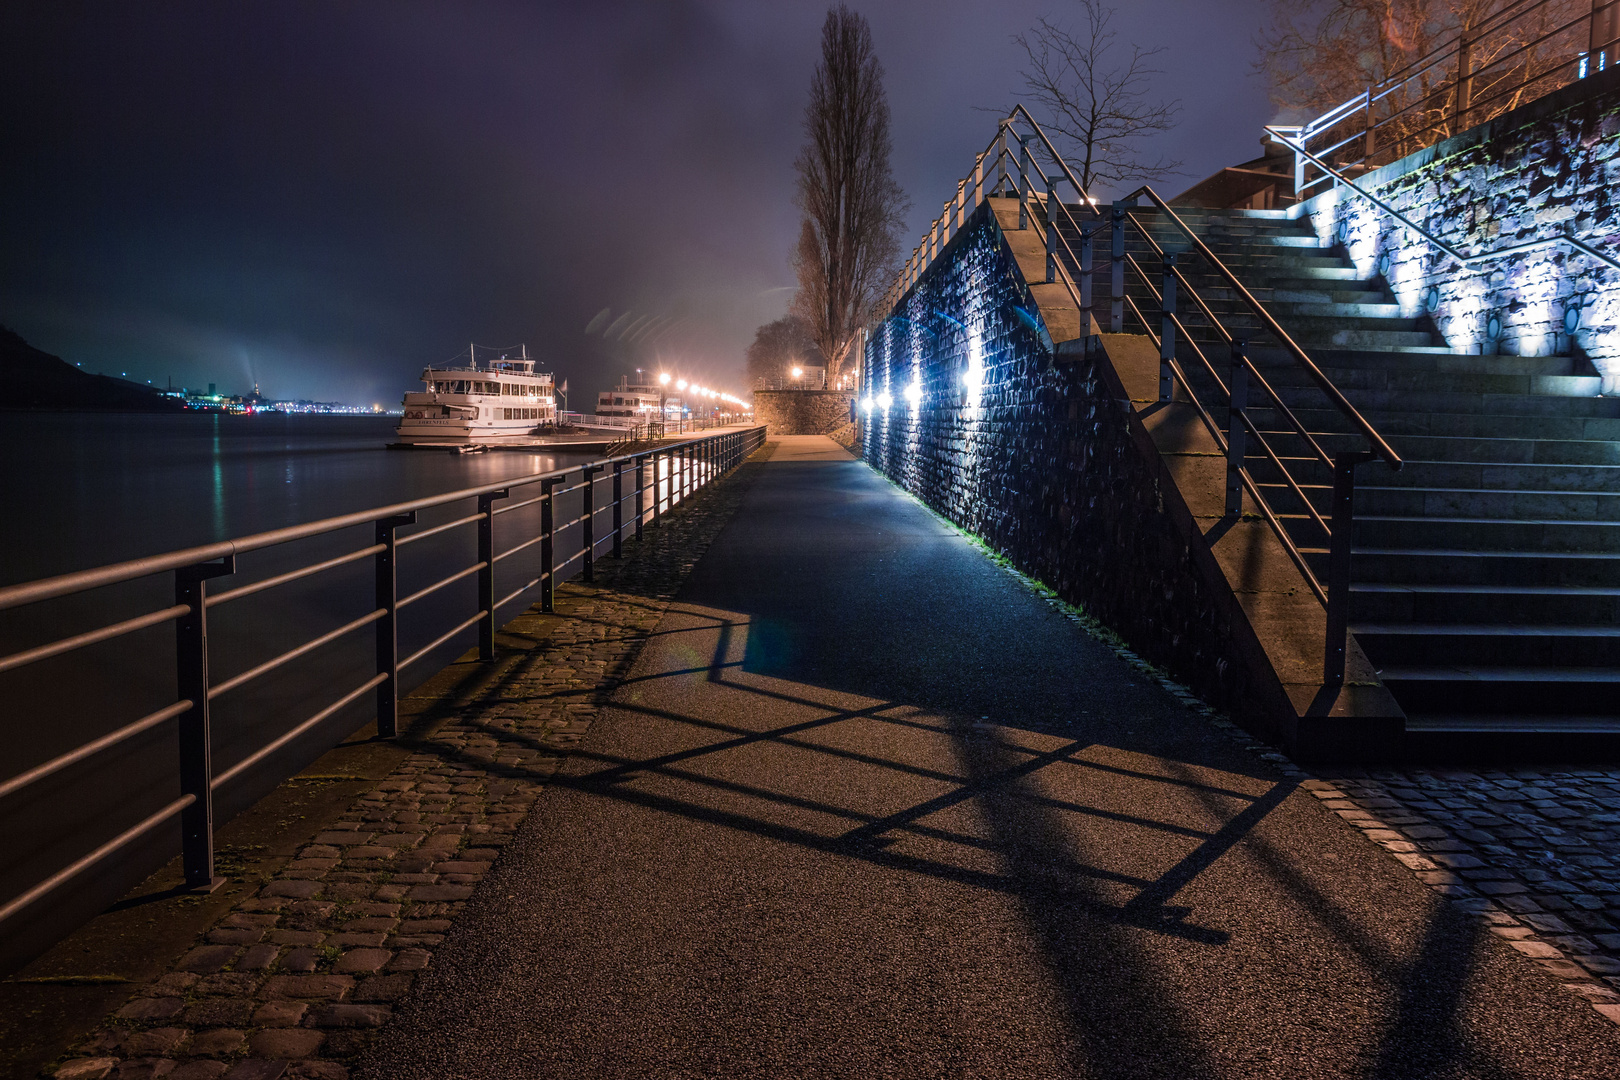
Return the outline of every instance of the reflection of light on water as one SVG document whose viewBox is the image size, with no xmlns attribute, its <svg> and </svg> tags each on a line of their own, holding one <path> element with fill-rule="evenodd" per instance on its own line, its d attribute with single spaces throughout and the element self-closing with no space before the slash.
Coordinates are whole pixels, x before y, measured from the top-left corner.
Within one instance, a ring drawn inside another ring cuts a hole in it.
<svg viewBox="0 0 1620 1080">
<path fill-rule="evenodd" d="M 213 462 L 212 467 L 213 484 L 212 507 L 213 536 L 217 541 L 227 538 L 225 506 L 225 490 L 220 438 L 220 417 L 216 414 L 212 419 L 213 436 L 212 441 Z"/>
</svg>

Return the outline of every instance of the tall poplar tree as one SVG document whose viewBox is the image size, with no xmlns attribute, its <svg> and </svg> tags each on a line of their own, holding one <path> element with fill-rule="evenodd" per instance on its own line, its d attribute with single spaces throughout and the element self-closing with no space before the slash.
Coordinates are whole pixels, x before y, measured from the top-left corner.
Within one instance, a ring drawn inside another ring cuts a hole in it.
<svg viewBox="0 0 1620 1080">
<path fill-rule="evenodd" d="M 829 384 L 836 385 L 856 336 L 894 270 L 907 202 L 891 174 L 890 116 L 882 84 L 883 71 L 874 54 L 867 20 L 841 3 L 829 10 L 822 32 L 822 56 L 814 74 L 804 120 L 807 141 L 796 161 L 798 179 L 797 204 L 804 215 L 793 261 L 799 284 L 793 312 L 803 318 L 828 365 Z"/>
</svg>

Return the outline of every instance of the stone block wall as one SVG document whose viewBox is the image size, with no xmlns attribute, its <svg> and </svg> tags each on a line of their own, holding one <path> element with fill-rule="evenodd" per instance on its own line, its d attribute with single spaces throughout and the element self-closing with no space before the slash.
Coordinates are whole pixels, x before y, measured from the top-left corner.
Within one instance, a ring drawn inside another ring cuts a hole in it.
<svg viewBox="0 0 1620 1080">
<path fill-rule="evenodd" d="M 843 390 L 757 390 L 753 392 L 755 422 L 766 424 L 769 435 L 801 435 L 830 434 L 850 423 L 855 391 Z"/>
<path fill-rule="evenodd" d="M 859 450 L 866 461 L 935 510 L 1116 631 L 1146 658 L 1173 673 L 1210 701 L 1275 717 L 1288 707 L 1254 660 L 1253 634 L 1105 353 L 1093 348 L 1089 357 L 1080 340 L 1055 343 L 989 205 L 980 208 L 889 318 L 874 330 L 864 355 Z M 987 641 L 986 650 L 1015 646 Z"/>
<path fill-rule="evenodd" d="M 1620 67 L 1578 82 L 1469 131 L 1367 174 L 1357 181 L 1433 235 L 1469 256 L 1569 232 L 1618 258 L 1620 250 Z M 1429 312 L 1448 345 L 1470 351 L 1534 356 L 1564 354 L 1575 348 L 1586 353 L 1604 376 L 1604 393 L 1620 393 L 1620 272 L 1563 244 L 1464 267 L 1347 188 L 1323 192 L 1294 210 L 1309 216 L 1321 239 L 1342 243 L 1363 277 L 1383 276 L 1407 316 Z"/>
</svg>

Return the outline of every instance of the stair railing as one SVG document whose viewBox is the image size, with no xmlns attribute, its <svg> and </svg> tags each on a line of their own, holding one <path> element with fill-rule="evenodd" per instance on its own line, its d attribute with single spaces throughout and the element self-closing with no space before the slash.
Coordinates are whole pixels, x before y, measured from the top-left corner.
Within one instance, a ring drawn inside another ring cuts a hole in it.
<svg viewBox="0 0 1620 1080">
<path fill-rule="evenodd" d="M 1062 284 L 1080 312 L 1084 336 L 1100 329 L 1094 310 L 1097 242 L 1108 243 L 1108 328 L 1117 334 L 1138 326 L 1160 351 L 1159 401 L 1175 402 L 1177 385 L 1227 460 L 1225 514 L 1231 520 L 1242 515 L 1244 493 L 1267 523 L 1327 614 L 1323 668 L 1324 685 L 1342 686 L 1346 661 L 1355 466 L 1376 457 L 1398 471 L 1402 459 L 1237 277 L 1153 189 L 1145 185 L 1113 204 L 1105 216 L 1036 120 L 1021 105 L 1000 122 L 997 133 L 907 261 L 879 307 L 886 319 L 901 303 L 967 219 L 968 208 L 995 196 L 1018 199 L 1018 229 L 1034 229 L 1044 242 L 1046 283 Z M 1369 447 L 1330 454 L 1247 356 L 1247 342 L 1224 323 L 1186 273 L 1188 253 L 1203 261 Z M 1324 537 L 1328 580 L 1323 581 L 1285 525 L 1281 513 L 1245 463 L 1252 456 L 1263 457 L 1276 472 L 1306 521 Z M 1333 479 L 1327 516 L 1318 511 L 1285 454 L 1273 445 L 1278 437 L 1299 439 L 1306 449 L 1305 464 L 1326 466 Z M 1225 377 L 1188 328 L 1188 316 L 1210 328 L 1229 352 Z M 1186 242 L 1187 251 L 1174 251 L 1159 242 L 1135 211 L 1153 209 Z M 1265 432 L 1250 415 L 1252 386 L 1287 426 L 1283 432 Z M 1196 360 L 1216 388 L 1213 402 L 1204 402 L 1180 362 L 1184 354 Z M 1130 251 L 1132 238 L 1160 263 L 1155 275 Z M 1072 205 L 1057 197 L 1058 186 L 1067 183 L 1078 197 Z M 1212 411 L 1225 406 L 1228 422 L 1223 428 Z"/>
</svg>

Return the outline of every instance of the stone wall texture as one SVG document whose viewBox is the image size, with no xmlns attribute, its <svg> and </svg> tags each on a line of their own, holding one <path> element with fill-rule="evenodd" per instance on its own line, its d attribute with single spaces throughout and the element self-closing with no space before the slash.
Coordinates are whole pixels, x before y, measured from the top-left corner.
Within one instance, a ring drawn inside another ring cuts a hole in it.
<svg viewBox="0 0 1620 1080">
<path fill-rule="evenodd" d="M 1105 354 L 1069 343 L 1057 349 L 989 206 L 980 208 L 889 318 L 875 328 L 864 355 L 859 451 L 866 461 L 939 513 L 1117 632 L 1147 659 L 1176 675 L 1207 700 L 1276 716 L 1286 707 L 1256 673 L 1252 632 Z M 1017 643 L 986 642 L 988 654 Z"/>
<path fill-rule="evenodd" d="M 753 395 L 755 420 L 767 426 L 769 435 L 805 435 L 830 434 L 850 423 L 852 403 L 856 392 L 845 390 L 754 390 Z"/>
<path fill-rule="evenodd" d="M 1357 182 L 1448 245 L 1470 256 L 1570 233 L 1615 257 L 1620 251 L 1620 67 L 1576 83 L 1471 130 L 1367 174 Z M 1301 204 L 1322 239 L 1342 243 L 1364 277 L 1383 276 L 1407 317 L 1429 312 L 1448 345 L 1470 351 L 1532 356 L 1567 354 L 1573 345 L 1588 355 L 1604 377 L 1604 394 L 1620 390 L 1620 272 L 1563 244 L 1464 266 L 1353 192 L 1340 187 Z M 1491 337 L 1493 318 L 1501 330 Z"/>
</svg>

